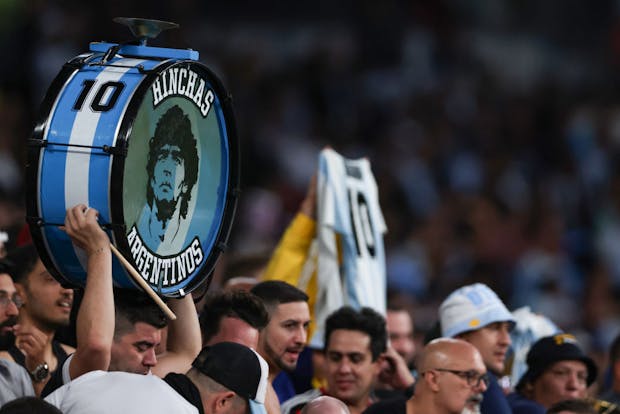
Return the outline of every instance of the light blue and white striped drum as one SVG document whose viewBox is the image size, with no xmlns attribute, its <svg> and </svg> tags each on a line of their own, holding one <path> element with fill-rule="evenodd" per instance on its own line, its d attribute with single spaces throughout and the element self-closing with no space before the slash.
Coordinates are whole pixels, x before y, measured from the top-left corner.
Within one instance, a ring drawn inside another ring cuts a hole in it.
<svg viewBox="0 0 620 414">
<path fill-rule="evenodd" d="M 29 188 L 27 204 L 28 218 L 33 239 L 46 266 L 53 275 L 65 285 L 82 287 L 86 280 L 85 253 L 72 244 L 65 232 L 57 227 L 64 222 L 65 210 L 81 202 L 100 211 L 99 220 L 114 244 L 155 291 L 164 296 L 179 297 L 210 281 L 211 272 L 220 253 L 225 248 L 236 207 L 239 181 L 237 140 L 230 97 L 217 77 L 199 61 L 196 51 L 133 45 L 91 43 L 90 51 L 67 62 L 51 85 L 43 102 L 40 119 L 29 142 L 27 176 Z M 118 260 L 114 258 L 113 273 L 115 286 L 122 288 L 138 288 Z"/>
</svg>

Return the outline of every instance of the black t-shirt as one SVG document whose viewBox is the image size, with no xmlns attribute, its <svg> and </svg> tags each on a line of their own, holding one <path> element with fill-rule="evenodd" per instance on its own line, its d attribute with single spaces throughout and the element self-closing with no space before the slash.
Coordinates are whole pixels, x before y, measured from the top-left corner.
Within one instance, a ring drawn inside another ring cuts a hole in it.
<svg viewBox="0 0 620 414">
<path fill-rule="evenodd" d="M 52 343 L 52 350 L 58 362 L 56 370 L 53 371 L 50 378 L 41 392 L 41 398 L 45 397 L 58 388 L 63 385 L 62 374 L 62 369 L 64 364 L 68 357 L 68 355 L 65 351 L 60 342 L 53 340 Z M 14 344 L 8 351 L 15 361 L 27 369 L 25 362 L 25 357 L 17 347 Z"/>
<path fill-rule="evenodd" d="M 50 394 L 57 389 L 64 385 L 63 377 L 62 373 L 63 369 L 63 366 L 59 366 L 51 375 L 48 381 L 41 392 L 41 398 L 44 398 Z"/>
<path fill-rule="evenodd" d="M 192 381 L 186 376 L 182 374 L 170 373 L 163 378 L 164 381 L 173 388 L 176 392 L 182 396 L 189 402 L 197 408 L 200 414 L 204 414 L 202 402 L 199 391 Z"/>
<path fill-rule="evenodd" d="M 362 414 L 406 414 L 406 405 L 407 399 L 400 397 L 399 398 L 389 399 L 376 402 L 369 406 Z"/>
</svg>

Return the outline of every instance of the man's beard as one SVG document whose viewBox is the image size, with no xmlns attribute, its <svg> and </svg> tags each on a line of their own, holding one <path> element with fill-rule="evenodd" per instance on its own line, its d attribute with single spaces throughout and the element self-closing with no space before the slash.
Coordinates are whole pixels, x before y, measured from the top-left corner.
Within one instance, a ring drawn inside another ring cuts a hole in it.
<svg viewBox="0 0 620 414">
<path fill-rule="evenodd" d="M 12 346 L 15 342 L 15 337 L 13 332 L 7 332 L 0 335 L 0 350 L 6 350 Z M 6 327 L 11 327 L 17 323 L 17 317 L 11 317 L 2 323 L 0 323 L 0 332 Z"/>
<path fill-rule="evenodd" d="M 283 357 L 284 353 L 280 354 L 277 353 L 274 348 L 269 345 L 269 343 L 265 343 L 265 351 L 270 357 L 279 369 L 284 372 L 291 373 L 295 371 L 296 365 L 291 366 L 284 361 Z"/>
<path fill-rule="evenodd" d="M 175 211 L 177 203 L 177 200 L 156 200 L 157 210 L 156 216 L 158 220 L 162 222 L 162 229 L 166 225 L 167 221 L 171 219 Z"/>
<path fill-rule="evenodd" d="M 479 404 L 471 407 L 468 407 L 466 406 L 461 413 L 462 414 L 479 414 L 481 413 Z"/>
<path fill-rule="evenodd" d="M 0 335 L 0 351 L 5 351 L 12 347 L 13 346 L 15 342 L 15 337 L 13 333 L 9 332 L 3 335 Z"/>
<path fill-rule="evenodd" d="M 477 394 L 469 398 L 466 407 L 462 410 L 461 414 L 479 414 L 481 413 L 480 408 L 480 402 L 481 404 L 483 398 L 482 394 Z"/>
</svg>

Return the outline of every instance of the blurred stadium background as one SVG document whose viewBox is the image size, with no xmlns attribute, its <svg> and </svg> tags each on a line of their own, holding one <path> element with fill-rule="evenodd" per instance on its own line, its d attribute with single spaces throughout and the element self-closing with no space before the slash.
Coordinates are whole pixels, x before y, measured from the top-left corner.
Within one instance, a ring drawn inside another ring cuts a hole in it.
<svg viewBox="0 0 620 414">
<path fill-rule="evenodd" d="M 153 18 L 180 23 L 180 29 L 162 34 L 152 45 L 199 50 L 202 62 L 215 71 L 233 96 L 242 154 L 242 194 L 228 255 L 263 256 L 271 250 L 302 200 L 321 148 L 328 144 L 347 157 L 368 157 L 372 163 L 389 231 L 386 237 L 389 286 L 406 293 L 415 305 L 416 323 L 421 333 L 436 320 L 436 306 L 454 287 L 480 280 L 496 290 L 512 310 L 525 304 L 577 335 L 591 352 L 603 352 L 620 329 L 620 93 L 620 2 L 563 0 L 323 1 L 265 2 L 176 0 L 84 2 L 80 1 L 0 0 L 0 217 L 0 229 L 10 233 L 9 248 L 23 223 L 25 140 L 29 137 L 44 92 L 65 61 L 87 50 L 89 41 L 127 41 L 131 32 L 111 20 L 117 16 Z"/>
</svg>

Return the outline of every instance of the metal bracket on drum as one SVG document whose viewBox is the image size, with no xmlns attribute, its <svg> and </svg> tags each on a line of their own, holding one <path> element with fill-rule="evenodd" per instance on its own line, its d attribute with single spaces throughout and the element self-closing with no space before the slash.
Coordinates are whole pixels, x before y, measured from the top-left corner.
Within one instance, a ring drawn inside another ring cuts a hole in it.
<svg viewBox="0 0 620 414">
<path fill-rule="evenodd" d="M 89 66 L 97 66 L 114 67 L 134 69 L 137 69 L 140 74 L 149 74 L 157 71 L 153 69 L 145 69 L 143 65 L 139 64 L 135 66 L 107 63 L 106 56 L 111 50 L 116 47 L 112 45 L 104 57 L 101 62 L 95 62 L 86 64 Z M 118 49 L 113 52 L 112 58 L 114 54 L 115 55 Z M 116 45 L 119 47 L 122 45 Z"/>
<path fill-rule="evenodd" d="M 136 69 L 141 74 L 149 74 L 157 71 L 154 69 L 145 69 L 143 65 L 139 64 L 135 66 L 108 63 L 108 60 L 112 58 L 124 44 L 112 45 L 104 54 L 104 56 L 101 62 L 89 62 L 88 60 L 92 59 L 93 56 L 77 58 L 65 63 L 64 66 L 72 69 L 77 70 L 85 66 L 117 67 L 121 68 Z"/>
<path fill-rule="evenodd" d="M 30 224 L 34 225 L 38 227 L 51 226 L 60 227 L 66 224 L 62 223 L 47 222 L 40 217 L 30 216 L 26 216 L 26 221 Z M 119 230 L 126 233 L 126 228 L 125 224 L 117 223 L 103 223 L 99 225 L 105 230 L 110 230 L 114 231 Z"/>
<path fill-rule="evenodd" d="M 41 139 L 29 138 L 28 141 L 28 146 L 44 148 L 51 144 L 52 145 L 67 147 L 73 147 L 91 149 L 99 149 L 106 153 L 110 155 L 114 155 L 126 157 L 127 155 L 127 149 L 125 145 L 119 146 L 111 146 L 107 145 L 99 146 L 90 146 L 79 144 L 72 144 L 56 142 Z"/>
<path fill-rule="evenodd" d="M 121 46 L 122 45 L 118 44 L 117 45 L 111 46 L 108 50 L 103 56 L 101 60 L 100 65 L 104 65 L 105 64 L 117 54 L 121 47 Z"/>
</svg>

